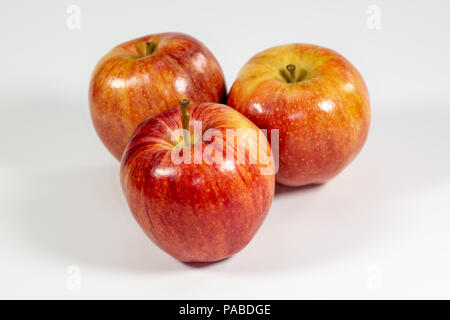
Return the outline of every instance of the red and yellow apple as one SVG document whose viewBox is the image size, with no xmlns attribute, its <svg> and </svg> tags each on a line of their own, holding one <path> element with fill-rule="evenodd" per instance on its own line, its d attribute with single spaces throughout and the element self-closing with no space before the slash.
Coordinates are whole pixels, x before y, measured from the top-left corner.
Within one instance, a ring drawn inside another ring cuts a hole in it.
<svg viewBox="0 0 450 320">
<path fill-rule="evenodd" d="M 211 103 L 192 104 L 188 108 L 186 100 L 182 100 L 181 109 L 177 107 L 150 118 L 138 127 L 126 148 L 121 162 L 121 184 L 130 209 L 138 223 L 153 242 L 162 249 L 177 259 L 186 262 L 210 262 L 223 259 L 239 251 L 247 245 L 262 224 L 267 214 L 274 195 L 274 162 L 268 141 L 262 132 L 249 120 L 234 109 L 224 105 Z M 184 134 L 179 134 L 182 128 Z"/>
<path fill-rule="evenodd" d="M 230 91 L 227 104 L 244 114 L 261 129 L 279 129 L 279 169 L 275 178 L 278 183 L 289 186 L 296 186 L 324 183 L 335 176 L 354 159 L 361 149 L 367 137 L 370 123 L 370 107 L 368 91 L 361 75 L 349 61 L 335 51 L 315 45 L 303 44 L 289 44 L 268 49 L 252 57 L 240 72 Z"/>
<path fill-rule="evenodd" d="M 143 121 L 150 117 L 169 109 L 178 104 L 179 99 L 186 97 L 195 102 L 223 102 L 226 97 L 226 89 L 223 73 L 219 64 L 211 52 L 202 43 L 190 36 L 179 33 L 163 33 L 146 36 L 126 42 L 114 48 L 99 61 L 92 74 L 89 91 L 89 100 L 92 119 L 97 132 L 104 144 L 115 157 L 120 160 L 125 147 L 136 127 Z"/>
</svg>

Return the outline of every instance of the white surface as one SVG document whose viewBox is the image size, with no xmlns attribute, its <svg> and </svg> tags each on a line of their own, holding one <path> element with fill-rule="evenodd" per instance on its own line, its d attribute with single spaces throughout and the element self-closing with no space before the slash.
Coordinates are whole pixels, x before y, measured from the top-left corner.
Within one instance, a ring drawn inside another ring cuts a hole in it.
<svg viewBox="0 0 450 320">
<path fill-rule="evenodd" d="M 2 48 L 0 55 L 2 63 L 0 84 L 0 298 L 384 298 L 450 298 L 450 169 L 450 101 L 448 94 L 450 79 L 449 13 L 450 3 L 445 1 L 222 1 L 163 1 L 35 1 L 3 3 L 0 11 Z M 217 57 L 225 72 L 229 88 L 242 65 L 255 53 L 270 46 L 293 42 L 310 42 L 333 48 L 348 58 L 363 73 L 371 94 L 373 117 L 369 139 L 360 156 L 338 177 L 323 187 L 293 189 L 278 188 L 269 216 L 253 241 L 239 254 L 222 262 L 197 268 L 178 262 L 154 246 L 141 231 L 129 212 L 119 185 L 118 164 L 102 145 L 92 126 L 88 109 L 87 90 L 91 72 L 98 59 L 115 45 L 141 35 L 165 31 L 180 31 L 193 35 L 205 43 Z M 66 27 L 67 8 L 72 3 L 81 8 L 81 30 L 71 30 Z M 373 30 L 366 27 L 368 5 L 377 5 L 381 10 L 381 30 Z M 81 273 L 81 289 L 70 290 L 74 274 L 70 274 L 70 265 L 79 266 Z"/>
</svg>

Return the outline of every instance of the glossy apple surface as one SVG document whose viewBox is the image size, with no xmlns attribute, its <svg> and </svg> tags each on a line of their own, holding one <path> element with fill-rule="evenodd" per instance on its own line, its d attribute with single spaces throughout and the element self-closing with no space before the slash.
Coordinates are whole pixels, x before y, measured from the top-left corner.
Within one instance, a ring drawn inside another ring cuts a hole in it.
<svg viewBox="0 0 450 320">
<path fill-rule="evenodd" d="M 261 225 L 267 214 L 274 195 L 274 182 L 273 159 L 267 139 L 262 133 L 260 139 L 249 138 L 245 140 L 245 161 L 237 161 L 237 144 L 225 134 L 227 130 L 240 130 L 244 132 L 261 132 L 254 124 L 236 110 L 221 104 L 202 103 L 189 106 L 190 122 L 190 131 L 194 132 L 193 123 L 200 120 L 203 128 L 199 136 L 193 138 L 194 144 L 181 144 L 174 133 L 182 127 L 179 108 L 172 109 L 147 120 L 138 127 L 124 153 L 121 165 L 121 178 L 122 188 L 132 213 L 141 227 L 154 243 L 175 258 L 185 262 L 210 262 L 223 259 L 239 251 L 247 245 Z M 195 163 L 179 163 L 173 160 L 172 152 L 191 154 L 194 160 L 195 148 L 201 150 L 202 160 Z M 270 161 L 263 161 L 258 158 L 256 162 L 249 161 L 247 157 L 261 147 L 266 151 Z M 211 128 L 223 134 L 223 139 L 215 138 L 204 139 Z M 211 156 L 223 155 L 224 162 L 213 161 Z M 227 158 L 227 151 L 233 157 Z"/>
<path fill-rule="evenodd" d="M 275 47 L 264 51 L 252 57 L 242 69 L 232 87 L 228 99 L 228 104 L 242 113 L 262 129 L 279 129 L 279 169 L 275 179 L 278 183 L 289 186 L 298 186 L 324 183 L 335 176 L 354 159 L 361 149 L 368 134 L 370 119 L 370 108 L 368 91 L 361 75 L 349 61 L 333 50 L 309 44 L 292 44 Z M 292 64 L 295 68 L 292 74 L 287 68 Z"/>
<path fill-rule="evenodd" d="M 92 119 L 98 134 L 109 151 L 119 160 L 127 143 L 137 126 L 143 121 L 152 116 L 174 107 L 181 98 L 188 98 L 193 102 L 223 102 L 226 97 L 226 91 L 223 73 L 216 59 L 206 46 L 192 37 L 179 33 L 162 33 L 142 37 L 122 44 L 114 48 L 99 61 L 92 75 L 89 91 L 89 100 Z"/>
</svg>

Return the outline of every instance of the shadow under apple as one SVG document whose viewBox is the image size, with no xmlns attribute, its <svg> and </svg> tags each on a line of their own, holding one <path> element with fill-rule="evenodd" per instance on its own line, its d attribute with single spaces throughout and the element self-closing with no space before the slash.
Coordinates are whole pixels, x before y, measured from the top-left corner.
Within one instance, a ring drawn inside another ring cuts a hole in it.
<svg viewBox="0 0 450 320">
<path fill-rule="evenodd" d="M 37 245 L 37 250 L 43 251 L 48 250 L 63 258 L 68 263 L 78 265 L 82 268 L 86 263 L 111 268 L 121 268 L 144 271 L 167 271 L 182 269 L 182 265 L 155 246 L 146 236 L 135 221 L 128 209 L 120 188 L 118 173 L 118 165 L 109 167 L 90 167 L 69 172 L 55 172 L 44 174 L 36 174 L 35 181 L 31 182 L 32 189 L 26 201 L 20 211 L 25 214 L 22 218 L 23 228 L 33 245 Z"/>
</svg>

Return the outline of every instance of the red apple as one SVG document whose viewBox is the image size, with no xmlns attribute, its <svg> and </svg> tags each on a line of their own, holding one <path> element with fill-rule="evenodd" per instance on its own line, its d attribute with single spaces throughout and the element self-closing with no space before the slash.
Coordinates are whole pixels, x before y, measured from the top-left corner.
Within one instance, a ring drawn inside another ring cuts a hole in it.
<svg viewBox="0 0 450 320">
<path fill-rule="evenodd" d="M 274 163 L 269 144 L 265 136 L 252 122 L 235 110 L 225 105 L 210 103 L 193 104 L 187 110 L 186 100 L 182 100 L 182 113 L 178 107 L 167 111 L 149 119 L 138 127 L 126 148 L 121 162 L 121 181 L 123 190 L 132 213 L 141 227 L 154 243 L 175 258 L 185 262 L 210 262 L 223 259 L 239 251 L 246 246 L 258 230 L 266 216 L 274 195 Z M 185 129 L 184 136 L 180 133 L 181 127 Z"/>
<path fill-rule="evenodd" d="M 334 51 L 319 46 L 306 44 L 292 44 L 275 47 L 253 56 L 240 72 L 231 89 L 227 103 L 242 113 L 255 123 L 258 127 L 268 129 L 279 129 L 279 169 L 275 178 L 278 183 L 289 186 L 296 186 L 324 183 L 335 176 L 354 159 L 361 149 L 368 134 L 370 119 L 370 108 L 368 92 L 363 79 L 354 66 L 342 56 Z"/>
<path fill-rule="evenodd" d="M 226 97 L 226 88 L 222 70 L 214 56 L 202 43 L 190 36 L 179 33 L 162 33 L 142 37 L 122 44 L 114 48 L 99 61 L 92 75 L 89 91 L 89 100 L 92 119 L 98 134 L 105 145 L 116 158 L 120 160 L 125 147 L 136 127 L 143 121 L 176 105 L 181 98 L 186 97 L 195 102 L 223 102 Z"/>
</svg>

